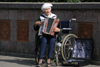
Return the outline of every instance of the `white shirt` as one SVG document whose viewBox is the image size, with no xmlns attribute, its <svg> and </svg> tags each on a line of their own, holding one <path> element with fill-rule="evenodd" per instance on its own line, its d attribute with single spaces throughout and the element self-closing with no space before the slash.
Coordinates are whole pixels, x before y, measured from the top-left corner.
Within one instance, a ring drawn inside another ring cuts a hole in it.
<svg viewBox="0 0 100 67">
<path fill-rule="evenodd" d="M 45 13 L 40 16 L 40 20 L 43 21 L 46 17 L 56 19 L 57 17 L 57 15 L 52 13 L 49 14 L 49 16 L 46 16 Z"/>
</svg>

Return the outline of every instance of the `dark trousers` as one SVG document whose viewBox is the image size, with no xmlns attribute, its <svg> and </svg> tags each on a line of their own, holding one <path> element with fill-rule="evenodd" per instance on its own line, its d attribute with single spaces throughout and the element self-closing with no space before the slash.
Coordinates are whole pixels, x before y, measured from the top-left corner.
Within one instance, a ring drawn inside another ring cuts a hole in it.
<svg viewBox="0 0 100 67">
<path fill-rule="evenodd" d="M 55 44 L 55 38 L 53 37 L 47 38 L 49 37 L 41 37 L 40 40 L 41 40 L 40 49 L 40 58 L 43 59 L 43 55 L 44 55 L 47 44 L 47 42 L 49 46 L 48 49 L 49 49 L 48 58 L 52 58 L 52 54 L 54 50 Z"/>
</svg>

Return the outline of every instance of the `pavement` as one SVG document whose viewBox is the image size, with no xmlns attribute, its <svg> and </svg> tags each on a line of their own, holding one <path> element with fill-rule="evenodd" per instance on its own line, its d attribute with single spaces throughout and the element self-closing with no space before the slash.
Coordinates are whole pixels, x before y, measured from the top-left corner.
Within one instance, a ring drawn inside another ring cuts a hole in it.
<svg viewBox="0 0 100 67">
<path fill-rule="evenodd" d="M 36 67 L 37 66 L 35 62 L 35 60 L 36 59 L 32 58 L 18 57 L 12 56 L 0 55 L 0 67 Z M 81 67 L 100 67 L 100 65 L 93 65 L 89 64 L 84 66 L 78 66 Z M 54 67 L 79 67 L 77 66 L 51 66 Z M 41 67 L 47 67 L 45 65 Z"/>
</svg>

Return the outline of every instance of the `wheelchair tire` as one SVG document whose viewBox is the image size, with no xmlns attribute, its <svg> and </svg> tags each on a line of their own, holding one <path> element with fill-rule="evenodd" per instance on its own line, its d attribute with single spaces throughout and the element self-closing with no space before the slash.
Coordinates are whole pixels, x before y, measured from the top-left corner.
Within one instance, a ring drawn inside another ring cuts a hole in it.
<svg viewBox="0 0 100 67">
<path fill-rule="evenodd" d="M 36 64 L 38 64 L 39 60 L 39 54 L 38 51 L 35 58 Z"/>
<path fill-rule="evenodd" d="M 38 64 L 38 62 L 39 58 L 37 56 L 36 58 L 36 64 Z"/>
<path fill-rule="evenodd" d="M 58 56 L 54 57 L 56 58 L 56 66 L 59 66 L 58 63 L 59 65 L 58 60 Z"/>
<path fill-rule="evenodd" d="M 71 58 L 72 53 L 73 49 L 73 44 L 76 37 L 77 39 L 77 36 L 73 34 L 69 34 L 65 36 L 62 41 L 61 52 L 63 60 L 65 61 Z"/>
</svg>

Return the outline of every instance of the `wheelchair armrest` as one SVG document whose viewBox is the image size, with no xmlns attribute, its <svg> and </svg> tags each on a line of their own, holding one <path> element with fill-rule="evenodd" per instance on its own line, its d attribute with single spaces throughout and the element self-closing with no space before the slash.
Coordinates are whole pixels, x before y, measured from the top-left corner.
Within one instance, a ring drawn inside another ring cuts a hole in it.
<svg viewBox="0 0 100 67">
<path fill-rule="evenodd" d="M 73 29 L 71 28 L 62 28 L 62 30 L 66 30 L 71 31 Z"/>
</svg>

